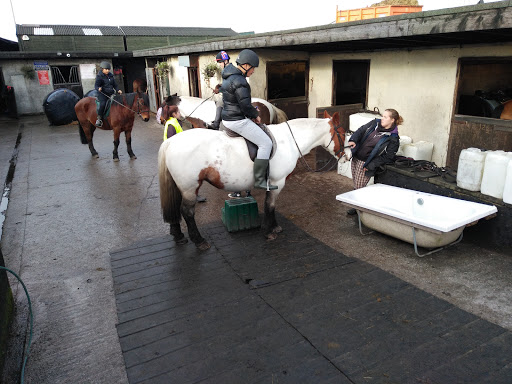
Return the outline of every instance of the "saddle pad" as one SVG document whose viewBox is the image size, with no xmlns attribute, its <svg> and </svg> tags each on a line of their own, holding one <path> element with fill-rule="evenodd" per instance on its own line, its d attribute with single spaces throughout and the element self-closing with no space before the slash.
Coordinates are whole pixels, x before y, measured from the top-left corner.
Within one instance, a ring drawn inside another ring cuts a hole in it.
<svg viewBox="0 0 512 384">
<path fill-rule="evenodd" d="M 272 148 L 270 156 L 270 159 L 272 159 L 274 155 L 277 148 L 277 144 L 275 139 L 271 132 L 265 124 L 260 124 L 259 126 L 270 138 L 272 142 Z M 248 147 L 249 155 L 253 162 L 256 157 L 258 147 L 252 142 L 245 138 L 244 138 Z M 220 126 L 220 131 L 223 131 L 227 136 L 232 137 L 244 137 L 239 134 L 227 128 L 221 121 Z"/>
<path fill-rule="evenodd" d="M 116 95 L 111 95 L 113 96 L 110 96 L 105 105 L 105 112 L 103 115 L 104 118 L 107 118 L 109 115 L 110 110 L 112 103 L 113 97 Z M 100 115 L 100 110 L 99 112 L 100 104 L 99 100 L 97 97 L 95 101 L 96 102 L 96 106 L 97 114 Z"/>
</svg>

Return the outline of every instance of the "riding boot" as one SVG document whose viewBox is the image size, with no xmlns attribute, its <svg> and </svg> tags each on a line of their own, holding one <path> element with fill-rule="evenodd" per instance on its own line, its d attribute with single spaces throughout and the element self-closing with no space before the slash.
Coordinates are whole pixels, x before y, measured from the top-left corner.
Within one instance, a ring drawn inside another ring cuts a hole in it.
<svg viewBox="0 0 512 384">
<path fill-rule="evenodd" d="M 102 127 L 103 123 L 102 120 L 102 116 L 98 115 L 97 118 L 95 125 L 98 127 Z"/>
<path fill-rule="evenodd" d="M 207 124 L 207 128 L 217 130 L 219 129 L 220 122 L 222 118 L 221 115 L 223 107 L 217 107 L 216 111 L 216 115 L 215 119 L 211 124 Z"/>
<path fill-rule="evenodd" d="M 255 159 L 253 168 L 255 181 L 254 187 L 261 189 L 274 190 L 279 187 L 271 185 L 267 180 L 267 171 L 269 163 L 269 159 Z"/>
</svg>

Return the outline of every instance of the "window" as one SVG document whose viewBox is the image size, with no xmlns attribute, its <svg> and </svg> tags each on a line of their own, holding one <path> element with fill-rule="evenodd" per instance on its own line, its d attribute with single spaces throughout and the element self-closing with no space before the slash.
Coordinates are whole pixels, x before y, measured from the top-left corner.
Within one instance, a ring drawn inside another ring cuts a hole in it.
<svg viewBox="0 0 512 384">
<path fill-rule="evenodd" d="M 333 105 L 342 105 L 362 103 L 365 107 L 367 104 L 367 87 L 369 75 L 369 61 L 353 60 L 351 61 L 335 61 L 333 64 L 334 89 L 333 94 Z"/>
<path fill-rule="evenodd" d="M 307 61 L 285 61 L 281 62 L 267 62 L 267 69 L 268 99 L 274 99 L 293 98 L 300 97 L 305 98 L 307 93 Z"/>
<path fill-rule="evenodd" d="M 503 118 L 502 113 L 507 102 L 512 100 L 512 58 L 476 59 L 461 59 L 460 64 L 457 95 L 456 113 L 462 115 L 492 118 L 498 119 Z"/>
</svg>

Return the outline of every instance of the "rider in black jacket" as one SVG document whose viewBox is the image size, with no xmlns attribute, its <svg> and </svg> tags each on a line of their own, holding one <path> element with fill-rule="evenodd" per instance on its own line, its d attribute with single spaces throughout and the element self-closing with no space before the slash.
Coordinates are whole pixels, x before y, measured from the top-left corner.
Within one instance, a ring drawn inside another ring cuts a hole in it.
<svg viewBox="0 0 512 384">
<path fill-rule="evenodd" d="M 254 73 L 255 68 L 259 66 L 259 59 L 256 53 L 248 49 L 243 49 L 236 60 L 237 66 L 230 65 L 226 66 L 222 74 L 223 81 L 221 89 L 224 104 L 222 112 L 222 119 L 225 127 L 237 133 L 258 146 L 258 149 L 253 169 L 255 182 L 253 187 L 268 190 L 266 191 L 277 189 L 278 187 L 270 184 L 267 178 L 267 173 L 272 146 L 272 141 L 259 125 L 261 121 L 258 110 L 251 104 L 251 89 L 249 84 L 246 79 Z"/>
<path fill-rule="evenodd" d="M 96 126 L 100 127 L 104 124 L 102 122 L 105 106 L 110 96 L 117 92 L 121 95 L 122 91 L 118 89 L 117 84 L 113 75 L 110 71 L 111 67 L 110 63 L 106 61 L 102 61 L 100 65 L 101 71 L 97 74 L 95 82 L 95 88 L 99 94 L 98 99 L 100 104 L 99 107 L 99 112 L 97 117 Z"/>
</svg>

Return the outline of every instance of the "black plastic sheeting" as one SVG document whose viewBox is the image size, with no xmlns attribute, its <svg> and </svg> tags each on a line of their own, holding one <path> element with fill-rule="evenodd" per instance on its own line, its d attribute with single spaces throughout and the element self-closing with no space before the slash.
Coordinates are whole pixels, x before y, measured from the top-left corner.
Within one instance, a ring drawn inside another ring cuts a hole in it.
<svg viewBox="0 0 512 384">
<path fill-rule="evenodd" d="M 74 107 L 80 98 L 77 94 L 70 90 L 65 88 L 61 88 L 53 91 L 47 95 L 43 103 L 44 111 L 51 125 L 66 125 L 77 119 Z"/>
<path fill-rule="evenodd" d="M 100 93 L 96 90 L 94 89 L 89 91 L 83 96 L 86 97 L 95 97 L 97 98 L 99 94 Z"/>
</svg>

